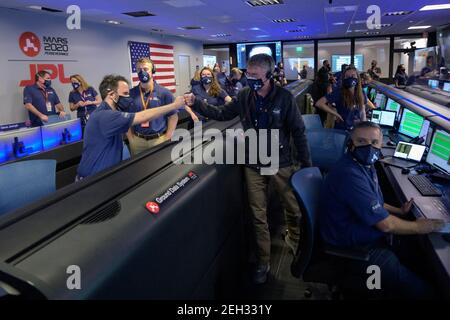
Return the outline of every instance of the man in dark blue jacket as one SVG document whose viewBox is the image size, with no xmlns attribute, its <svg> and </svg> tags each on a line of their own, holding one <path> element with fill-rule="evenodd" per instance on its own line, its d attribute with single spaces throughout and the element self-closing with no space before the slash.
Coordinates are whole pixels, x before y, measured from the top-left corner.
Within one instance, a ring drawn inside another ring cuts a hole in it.
<svg viewBox="0 0 450 320">
<path fill-rule="evenodd" d="M 253 224 L 255 232 L 257 264 L 253 279 L 255 283 L 265 283 L 270 267 L 270 235 L 267 220 L 267 187 L 272 179 L 275 188 L 281 197 L 281 202 L 285 211 L 285 217 L 288 230 L 285 240 L 289 247 L 295 252 L 299 238 L 299 228 L 298 224 L 300 212 L 296 199 L 289 185 L 289 179 L 294 170 L 290 145 L 292 135 L 297 152 L 297 160 L 303 168 L 311 165 L 309 150 L 305 134 L 305 127 L 300 113 L 293 97 L 290 92 L 274 84 L 272 77 L 274 69 L 274 62 L 272 57 L 264 54 L 256 54 L 249 59 L 247 69 L 247 80 L 249 86 L 242 89 L 232 101 L 222 106 L 214 106 L 206 104 L 192 95 L 185 95 L 187 106 L 193 106 L 194 110 L 209 118 L 221 121 L 227 121 L 239 116 L 245 131 L 252 129 L 256 131 L 260 140 L 262 135 L 267 134 L 267 141 L 274 133 L 280 141 L 277 146 L 279 153 L 279 160 L 276 164 L 279 168 L 275 174 L 269 175 L 261 174 L 265 168 L 260 161 L 253 163 L 250 159 L 256 156 L 249 151 L 253 148 L 247 142 L 245 146 L 246 150 L 245 174 L 247 183 L 249 203 L 253 216 Z M 256 153 L 260 154 L 260 147 Z"/>
</svg>

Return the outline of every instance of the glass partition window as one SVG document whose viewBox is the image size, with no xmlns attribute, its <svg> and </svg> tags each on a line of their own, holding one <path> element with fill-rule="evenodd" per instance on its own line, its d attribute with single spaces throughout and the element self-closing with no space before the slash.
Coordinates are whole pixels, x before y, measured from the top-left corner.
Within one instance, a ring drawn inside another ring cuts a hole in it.
<svg viewBox="0 0 450 320">
<path fill-rule="evenodd" d="M 283 59 L 285 72 L 287 80 L 295 80 L 303 78 L 310 79 L 314 79 L 315 70 L 314 67 L 314 44 L 312 40 L 307 42 L 291 42 L 283 44 Z"/>
<path fill-rule="evenodd" d="M 219 63 L 220 67 L 224 73 L 228 74 L 230 70 L 229 56 L 230 58 L 229 52 L 229 48 L 227 47 L 225 48 L 212 48 L 204 49 L 203 56 L 203 66 L 201 66 L 200 65 L 200 69 L 204 66 L 208 66 L 212 69 L 214 67 L 215 63 Z"/>
<path fill-rule="evenodd" d="M 389 75 L 389 61 L 390 43 L 389 38 L 375 38 L 373 39 L 355 39 L 355 50 L 354 63 L 358 70 L 362 72 L 367 72 L 371 67 L 371 63 L 373 60 L 377 61 L 377 65 L 381 70 L 381 78 L 387 78 Z"/>
<path fill-rule="evenodd" d="M 341 71 L 342 64 L 350 64 L 351 58 L 351 49 L 350 40 L 323 40 L 318 42 L 318 55 L 319 63 L 318 65 L 321 69 L 324 60 L 328 60 L 331 65 L 332 72 L 336 72 Z"/>
<path fill-rule="evenodd" d="M 416 36 L 405 36 L 401 37 L 394 37 L 394 49 L 411 49 L 412 45 L 417 49 L 421 49 L 426 48 L 427 44 L 427 38 L 423 38 Z M 392 73 L 394 77 L 396 72 L 398 65 L 403 64 L 406 70 L 406 74 L 411 75 L 414 71 L 414 55 L 406 53 L 400 52 L 394 52 L 393 59 L 393 68 Z"/>
</svg>

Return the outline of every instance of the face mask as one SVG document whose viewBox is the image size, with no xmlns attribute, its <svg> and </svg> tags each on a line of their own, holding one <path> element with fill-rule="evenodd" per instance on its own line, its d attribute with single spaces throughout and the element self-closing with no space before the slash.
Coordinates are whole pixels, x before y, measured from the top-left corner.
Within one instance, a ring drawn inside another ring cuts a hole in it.
<svg viewBox="0 0 450 320">
<path fill-rule="evenodd" d="M 263 81 L 260 79 L 251 78 L 247 78 L 247 80 L 248 84 L 251 89 L 251 90 L 256 91 L 260 90 L 264 85 Z"/>
<path fill-rule="evenodd" d="M 149 73 L 143 70 L 139 71 L 138 75 L 140 82 L 144 83 L 148 83 L 150 81 L 150 77 Z"/>
<path fill-rule="evenodd" d="M 213 79 L 212 81 L 212 77 L 206 76 L 204 77 L 202 77 L 201 80 L 202 84 L 207 85 L 211 83 L 212 83 Z"/>
<path fill-rule="evenodd" d="M 133 98 L 132 98 L 128 96 L 120 96 L 120 94 L 116 104 L 119 110 L 123 112 L 127 112 L 129 110 L 133 103 Z"/>
<path fill-rule="evenodd" d="M 51 87 L 51 80 L 45 80 L 44 83 L 45 87 L 47 88 Z"/>
<path fill-rule="evenodd" d="M 353 77 L 348 77 L 350 78 L 345 78 L 343 81 L 343 86 L 346 88 L 350 88 L 355 87 L 358 83 L 358 79 Z"/>
<path fill-rule="evenodd" d="M 355 147 L 353 151 L 351 152 L 354 158 L 362 165 L 368 166 L 374 164 L 379 158 L 381 150 L 371 145 L 364 145 L 366 146 L 361 146 Z"/>
<path fill-rule="evenodd" d="M 72 83 L 72 86 L 74 90 L 76 90 L 80 87 L 80 83 Z"/>
</svg>

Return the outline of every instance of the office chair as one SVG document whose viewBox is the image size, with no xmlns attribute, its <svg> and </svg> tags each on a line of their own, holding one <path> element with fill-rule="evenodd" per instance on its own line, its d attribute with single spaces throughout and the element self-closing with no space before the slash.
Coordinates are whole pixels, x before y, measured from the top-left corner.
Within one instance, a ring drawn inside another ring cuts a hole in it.
<svg viewBox="0 0 450 320">
<path fill-rule="evenodd" d="M 341 259 L 352 259 L 368 261 L 369 257 L 366 252 L 351 250 L 346 250 L 325 246 L 319 243 L 317 223 L 318 204 L 320 203 L 320 193 L 323 181 L 321 171 L 316 167 L 312 167 L 302 169 L 293 174 L 290 180 L 291 185 L 298 202 L 302 216 L 300 222 L 300 239 L 296 254 L 291 266 L 291 271 L 292 275 L 298 278 L 302 278 L 305 282 L 312 282 L 326 284 L 332 293 L 333 298 L 338 298 L 340 294 L 336 289 L 344 278 L 345 270 L 342 270 L 341 265 L 336 263 L 336 258 Z M 305 297 L 311 297 L 311 291 L 309 287 L 305 291 Z"/>
<path fill-rule="evenodd" d="M 129 159 L 131 157 L 130 152 L 126 144 L 125 143 L 124 141 L 123 143 L 122 160 L 123 161 Z"/>
<path fill-rule="evenodd" d="M 56 190 L 56 160 L 30 160 L 26 161 L 21 161 L 0 166 L 0 215 L 26 205 L 46 196 Z"/>
<path fill-rule="evenodd" d="M 308 114 L 306 115 L 302 115 L 302 116 L 305 126 L 306 131 L 308 131 L 312 129 L 323 129 L 323 126 L 319 115 L 317 114 Z"/>
<path fill-rule="evenodd" d="M 312 163 L 313 166 L 319 167 L 322 172 L 328 172 L 335 163 L 341 158 L 345 151 L 348 137 L 348 133 L 342 130 L 334 129 L 312 129 L 306 131 L 306 134 L 310 151 Z"/>
</svg>

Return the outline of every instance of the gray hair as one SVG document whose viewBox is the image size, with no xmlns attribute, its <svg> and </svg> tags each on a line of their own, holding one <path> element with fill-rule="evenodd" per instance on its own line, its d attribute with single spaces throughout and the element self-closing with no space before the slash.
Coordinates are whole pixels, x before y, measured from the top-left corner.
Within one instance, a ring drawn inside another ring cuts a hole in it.
<svg viewBox="0 0 450 320">
<path fill-rule="evenodd" d="M 264 68 L 267 72 L 274 73 L 275 63 L 273 59 L 272 56 L 265 54 L 257 54 L 255 55 L 254 55 L 248 60 L 247 67 L 254 66 L 258 66 Z"/>
</svg>

